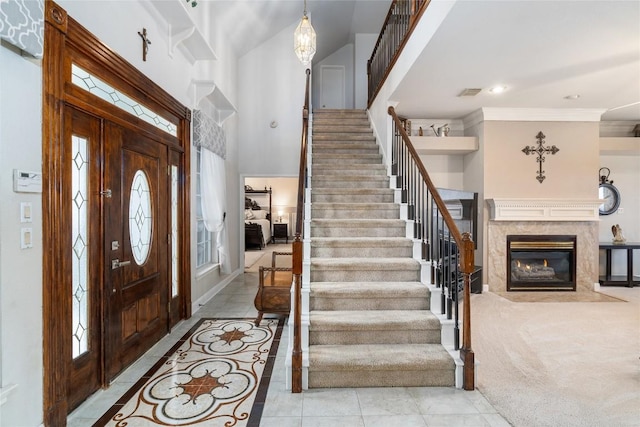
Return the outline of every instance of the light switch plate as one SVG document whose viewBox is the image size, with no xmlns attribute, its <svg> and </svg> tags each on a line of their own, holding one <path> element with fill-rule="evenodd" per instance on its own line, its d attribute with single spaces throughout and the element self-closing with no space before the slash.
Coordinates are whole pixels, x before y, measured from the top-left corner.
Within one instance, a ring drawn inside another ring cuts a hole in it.
<svg viewBox="0 0 640 427">
<path fill-rule="evenodd" d="M 33 248 L 32 235 L 32 228 L 21 228 L 21 249 Z"/>
<path fill-rule="evenodd" d="M 21 202 L 20 205 L 20 222 L 23 223 L 28 223 L 32 222 L 32 206 L 31 202 Z"/>
</svg>

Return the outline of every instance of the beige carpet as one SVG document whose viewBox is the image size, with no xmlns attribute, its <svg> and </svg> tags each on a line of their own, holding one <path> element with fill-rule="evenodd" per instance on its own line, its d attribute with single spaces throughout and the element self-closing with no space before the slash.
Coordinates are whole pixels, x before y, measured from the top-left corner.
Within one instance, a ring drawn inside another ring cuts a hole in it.
<svg viewBox="0 0 640 427">
<path fill-rule="evenodd" d="M 477 387 L 504 417 L 515 427 L 572 426 L 640 426 L 640 288 L 620 288 L 603 289 L 618 302 L 572 302 L 516 303 L 489 292 L 472 296 L 472 345 L 478 362 Z"/>
<path fill-rule="evenodd" d="M 292 246 L 291 244 L 268 244 L 262 251 L 245 251 L 245 272 L 258 272 L 260 266 L 265 266 L 263 267 L 271 266 L 272 258 L 272 254 L 274 251 L 281 252 L 291 252 Z M 290 257 L 280 256 L 282 257 L 277 257 L 278 267 L 291 267 Z M 263 254 L 258 259 L 253 261 L 253 263 L 247 268 L 247 255 L 251 254 L 254 253 L 258 253 Z"/>
<path fill-rule="evenodd" d="M 260 251 L 245 251 L 245 260 L 244 264 L 245 270 L 250 268 L 263 257 L 266 253 L 266 252 L 262 250 Z"/>
<path fill-rule="evenodd" d="M 620 302 L 624 300 L 601 293 L 590 291 L 580 291 L 576 292 L 497 292 L 494 294 L 513 302 Z"/>
</svg>

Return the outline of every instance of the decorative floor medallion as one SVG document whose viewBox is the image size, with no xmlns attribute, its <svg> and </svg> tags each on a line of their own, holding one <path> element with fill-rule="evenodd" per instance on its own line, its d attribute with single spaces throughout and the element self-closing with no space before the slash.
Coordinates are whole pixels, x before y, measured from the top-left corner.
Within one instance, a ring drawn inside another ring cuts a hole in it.
<svg viewBox="0 0 640 427">
<path fill-rule="evenodd" d="M 115 427 L 162 426 L 206 426 L 243 427 L 258 423 L 262 411 L 251 411 L 259 389 L 264 389 L 262 401 L 266 395 L 267 382 L 261 386 L 261 378 L 264 372 L 269 378 L 283 323 L 275 319 L 265 319 L 257 328 L 252 320 L 236 319 L 217 320 L 203 319 L 164 357 L 108 412 L 95 425 Z"/>
</svg>

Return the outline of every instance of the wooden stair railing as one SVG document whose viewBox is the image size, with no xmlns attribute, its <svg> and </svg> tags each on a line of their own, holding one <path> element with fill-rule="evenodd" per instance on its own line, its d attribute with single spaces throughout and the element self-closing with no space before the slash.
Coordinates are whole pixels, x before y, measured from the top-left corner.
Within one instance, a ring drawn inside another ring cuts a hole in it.
<svg viewBox="0 0 640 427">
<path fill-rule="evenodd" d="M 292 393 L 298 393 L 302 392 L 302 298 L 303 243 L 302 241 L 303 233 L 303 220 L 305 197 L 305 191 L 307 184 L 307 160 L 309 125 L 309 104 L 310 78 L 311 70 L 307 68 L 306 73 L 305 100 L 302 117 L 302 129 L 300 159 L 296 216 L 295 231 L 295 236 L 292 245 L 292 266 L 294 291 L 293 306 L 294 325 L 293 338 L 292 361 Z"/>
<path fill-rule="evenodd" d="M 417 23 L 429 4 L 431 0 L 393 0 L 370 59 L 367 64 L 368 84 L 368 108 L 370 108 L 376 96 L 400 54 L 409 36 L 413 31 Z"/>
<path fill-rule="evenodd" d="M 471 319 L 470 296 L 471 275 L 474 270 L 474 243 L 469 232 L 461 233 L 432 181 L 393 108 L 389 106 L 388 111 L 393 120 L 392 163 L 392 173 L 397 179 L 396 187 L 401 189 L 402 202 L 407 204 L 408 219 L 414 221 L 414 238 L 422 241 L 422 259 L 431 263 L 431 279 L 442 292 L 442 314 L 446 314 L 447 318 L 454 320 L 454 335 L 455 350 L 460 350 L 460 356 L 464 364 L 463 377 L 463 389 L 474 390 L 474 355 L 471 345 Z M 459 344 L 459 288 L 462 283 L 463 296 L 463 333 L 462 348 Z"/>
</svg>

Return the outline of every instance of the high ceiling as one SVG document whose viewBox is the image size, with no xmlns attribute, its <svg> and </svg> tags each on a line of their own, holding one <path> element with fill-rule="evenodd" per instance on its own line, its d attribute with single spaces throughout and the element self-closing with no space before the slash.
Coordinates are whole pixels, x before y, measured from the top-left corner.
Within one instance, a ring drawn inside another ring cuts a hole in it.
<svg viewBox="0 0 640 427">
<path fill-rule="evenodd" d="M 509 108 L 590 108 L 607 110 L 602 120 L 640 120 L 640 0 L 547 1 L 539 0 L 457 0 L 405 79 L 400 84 L 391 98 L 400 102 L 396 111 L 408 117 L 461 118 L 482 107 Z M 200 0 L 209 2 L 217 24 L 223 26 L 237 52 L 242 55 L 277 33 L 299 21 L 304 7 L 304 0 Z M 314 62 L 321 60 L 351 41 L 354 33 L 379 33 L 391 0 L 307 0 L 307 9 L 317 33 L 318 50 Z M 476 97 L 458 97 L 465 88 L 483 89 Z M 506 91 L 499 95 L 490 94 L 487 89 L 498 84 L 506 86 Z M 578 99 L 565 99 L 572 95 L 579 95 Z M 441 3 L 450 0 L 430 0 Z"/>
<path fill-rule="evenodd" d="M 227 35 L 236 52 L 241 56 L 284 29 L 299 23 L 304 11 L 304 0 L 200 0 L 210 4 L 214 22 L 222 27 L 223 32 Z M 317 34 L 317 51 L 313 61 L 320 61 L 354 39 L 353 35 L 357 33 L 378 34 L 390 7 L 391 0 L 307 0 L 307 13 Z M 293 47 L 293 33 L 290 40 Z"/>
</svg>

